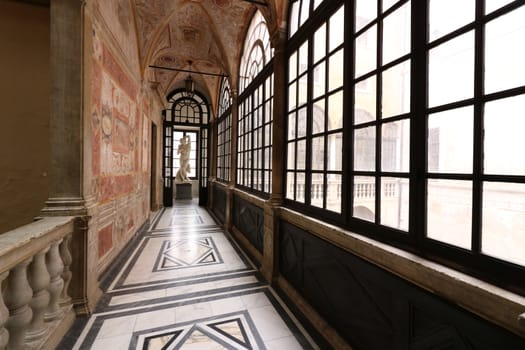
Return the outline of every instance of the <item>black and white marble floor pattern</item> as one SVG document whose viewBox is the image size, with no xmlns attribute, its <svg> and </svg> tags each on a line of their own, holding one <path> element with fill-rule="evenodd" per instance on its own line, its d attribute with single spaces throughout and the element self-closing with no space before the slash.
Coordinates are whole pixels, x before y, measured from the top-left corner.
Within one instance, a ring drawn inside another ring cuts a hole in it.
<svg viewBox="0 0 525 350">
<path fill-rule="evenodd" d="M 197 349 L 287 349 L 315 349 L 319 348 L 276 293 L 262 278 L 255 267 L 232 240 L 228 234 L 217 225 L 204 208 L 198 207 L 195 201 L 182 201 L 157 213 L 148 229 L 139 235 L 128 249 L 129 253 L 122 257 L 103 282 L 104 294 L 95 311 L 90 317 L 78 321 L 60 345 L 59 349 L 98 349 L 107 350 L 142 349 L 146 350 Z"/>
</svg>

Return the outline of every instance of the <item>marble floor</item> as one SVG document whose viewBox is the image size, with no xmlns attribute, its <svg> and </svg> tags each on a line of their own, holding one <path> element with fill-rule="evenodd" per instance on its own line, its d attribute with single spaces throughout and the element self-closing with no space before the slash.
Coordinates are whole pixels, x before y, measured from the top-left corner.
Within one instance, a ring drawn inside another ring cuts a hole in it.
<svg viewBox="0 0 525 350">
<path fill-rule="evenodd" d="M 233 241 L 229 235 L 217 225 L 204 208 L 198 207 L 195 201 L 180 201 L 172 207 L 163 209 L 156 214 L 147 230 L 139 234 L 102 282 L 104 295 L 91 317 L 78 320 L 61 344 L 59 349 L 102 349 L 106 350 L 137 349 L 159 350 L 164 349 L 315 349 L 319 348 L 274 290 L 263 280 L 256 268 Z"/>
</svg>

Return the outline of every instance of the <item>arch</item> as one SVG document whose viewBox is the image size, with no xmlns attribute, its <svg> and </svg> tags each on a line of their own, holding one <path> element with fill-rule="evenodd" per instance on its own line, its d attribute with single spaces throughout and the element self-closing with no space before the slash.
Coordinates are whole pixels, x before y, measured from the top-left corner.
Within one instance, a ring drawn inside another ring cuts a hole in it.
<svg viewBox="0 0 525 350">
<path fill-rule="evenodd" d="M 257 10 L 252 18 L 245 37 L 242 56 L 241 55 L 239 74 L 239 92 L 242 93 L 254 79 L 271 60 L 274 52 L 270 42 L 270 36 L 265 18 L 259 10 Z"/>
<path fill-rule="evenodd" d="M 198 91 L 191 97 L 185 96 L 185 90 L 181 89 L 177 89 L 168 95 L 167 99 L 168 101 L 168 107 L 165 121 L 172 122 L 177 124 L 196 125 L 206 125 L 209 121 L 209 110 L 207 101 Z"/>
</svg>

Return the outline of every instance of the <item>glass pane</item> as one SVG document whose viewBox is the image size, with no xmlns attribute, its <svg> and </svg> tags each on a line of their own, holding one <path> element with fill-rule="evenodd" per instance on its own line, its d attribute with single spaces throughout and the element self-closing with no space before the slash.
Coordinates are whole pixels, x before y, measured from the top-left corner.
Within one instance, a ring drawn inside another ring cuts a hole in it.
<svg viewBox="0 0 525 350">
<path fill-rule="evenodd" d="M 306 103 L 307 99 L 308 85 L 308 74 L 305 74 L 299 79 L 298 83 L 299 87 L 298 96 L 298 104 L 299 106 L 305 103 Z"/>
<path fill-rule="evenodd" d="M 306 136 L 307 123 L 306 116 L 306 106 L 298 111 L 298 117 L 297 132 L 297 136 L 298 138 Z"/>
<path fill-rule="evenodd" d="M 409 172 L 409 154 L 410 146 L 409 148 L 410 136 L 410 120 L 401 120 L 399 121 L 383 124 L 382 129 L 382 147 L 381 151 L 382 157 L 382 171 L 389 172 Z"/>
<path fill-rule="evenodd" d="M 296 124 L 295 113 L 290 113 L 288 117 L 288 140 L 291 140 L 296 138 Z"/>
<path fill-rule="evenodd" d="M 465 25 L 475 20 L 475 0 L 463 0 L 459 1 L 455 0 L 429 0 L 429 41 L 432 41 Z"/>
<path fill-rule="evenodd" d="M 525 37 L 525 6 L 524 6 L 504 16 L 498 18 L 490 22 L 486 25 L 485 48 L 485 92 L 489 93 L 525 85 L 525 70 L 524 66 L 525 58 L 525 47 L 522 43 Z"/>
<path fill-rule="evenodd" d="M 400 0 L 383 0 L 382 3 L 382 8 L 383 12 L 387 11 L 393 5 L 399 1 Z"/>
<path fill-rule="evenodd" d="M 306 159 L 306 140 L 302 140 L 297 142 L 297 169 L 299 170 L 303 170 L 305 169 Z"/>
<path fill-rule="evenodd" d="M 312 130 L 312 134 L 315 134 L 320 133 L 325 131 L 325 101 L 326 100 L 322 99 L 314 103 L 313 108 L 313 117 Z"/>
<path fill-rule="evenodd" d="M 470 31 L 429 51 L 429 107 L 436 106 L 473 97 L 474 77 L 474 32 Z"/>
<path fill-rule="evenodd" d="M 489 255 L 525 266 L 525 184 L 511 183 L 499 183 L 485 182 L 483 185 L 483 209 L 482 232 L 482 252 Z"/>
<path fill-rule="evenodd" d="M 344 5 L 329 19 L 329 50 L 332 51 L 338 46 L 342 44 L 344 40 Z"/>
<path fill-rule="evenodd" d="M 292 3 L 290 13 L 290 30 L 289 37 L 291 37 L 294 35 L 298 28 L 299 10 L 300 1 L 295 1 L 297 2 Z"/>
<path fill-rule="evenodd" d="M 375 171 L 375 127 L 369 127 L 360 129 L 356 129 L 354 133 L 354 141 L 355 145 L 354 150 L 354 170 L 369 171 Z"/>
<path fill-rule="evenodd" d="M 322 208 L 323 207 L 324 189 L 324 178 L 323 174 L 312 174 L 311 195 L 311 205 Z"/>
<path fill-rule="evenodd" d="M 343 127 L 343 91 L 339 91 L 338 93 L 330 95 L 328 101 L 328 130 L 338 129 Z"/>
<path fill-rule="evenodd" d="M 324 137 L 323 136 L 319 137 L 312 138 L 312 147 L 311 164 L 312 170 L 324 170 L 324 161 L 325 157 L 324 142 Z"/>
<path fill-rule="evenodd" d="M 338 174 L 327 174 L 327 182 L 326 205 L 326 209 L 339 213 L 341 212 L 342 185 L 342 176 Z"/>
<path fill-rule="evenodd" d="M 296 97 L 297 83 L 294 83 L 290 85 L 288 89 L 288 110 L 290 111 L 296 108 L 297 104 Z"/>
<path fill-rule="evenodd" d="M 325 94 L 326 90 L 325 86 L 326 78 L 326 69 L 325 62 L 320 63 L 316 68 L 315 66 L 313 73 L 313 97 L 314 99 L 324 94 Z"/>
<path fill-rule="evenodd" d="M 382 118 L 408 113 L 410 110 L 410 60 L 407 60 L 383 72 L 382 91 Z"/>
<path fill-rule="evenodd" d="M 383 23 L 383 64 L 390 62 L 410 52 L 411 34 L 411 15 L 410 2 L 409 1 L 391 14 L 386 17 Z"/>
<path fill-rule="evenodd" d="M 430 115 L 428 122 L 428 134 L 427 138 L 428 146 L 428 172 L 451 173 L 472 173 L 473 151 L 473 106 L 467 107 L 459 108 Z"/>
<path fill-rule="evenodd" d="M 314 35 L 314 63 L 315 63 L 326 56 L 326 24 L 325 22 L 322 26 L 317 29 Z"/>
<path fill-rule="evenodd" d="M 306 71 L 308 66 L 308 41 L 306 41 L 306 42 L 302 44 L 299 50 L 299 68 L 298 75 L 300 75 Z"/>
<path fill-rule="evenodd" d="M 286 198 L 293 200 L 295 199 L 294 195 L 295 191 L 295 174 L 292 172 L 288 172 L 287 174 L 286 193 Z"/>
<path fill-rule="evenodd" d="M 472 194 L 472 184 L 470 181 L 452 180 L 443 180 L 429 179 L 427 187 L 427 237 L 467 249 L 471 249 Z"/>
<path fill-rule="evenodd" d="M 376 119 L 376 76 L 372 76 L 367 79 L 362 81 L 355 85 L 355 98 L 354 105 L 355 111 L 354 124 L 360 124 L 372 121 Z"/>
<path fill-rule="evenodd" d="M 293 81 L 297 76 L 297 51 L 296 51 L 290 56 L 289 61 L 289 81 Z"/>
<path fill-rule="evenodd" d="M 514 0 L 485 0 L 485 13 L 487 14 L 495 10 L 500 8 L 505 5 L 513 1 Z"/>
<path fill-rule="evenodd" d="M 484 134 L 485 138 L 484 157 L 484 165 L 485 173 L 490 174 L 513 175 L 525 175 L 525 156 L 521 155 L 525 147 L 525 139 L 522 134 L 525 129 L 525 94 L 513 97 L 490 102 L 485 105 L 485 111 Z"/>
<path fill-rule="evenodd" d="M 305 198 L 305 174 L 303 173 L 297 173 L 296 178 L 297 178 L 296 189 L 296 201 L 303 202 L 304 204 Z"/>
<path fill-rule="evenodd" d="M 372 21 L 373 19 L 377 18 L 377 1 L 365 0 L 356 0 L 356 7 L 355 11 L 356 19 L 356 33 L 362 28 Z"/>
<path fill-rule="evenodd" d="M 287 157 L 287 169 L 292 170 L 296 169 L 295 168 L 295 142 L 292 142 L 288 144 Z"/>
<path fill-rule="evenodd" d="M 353 217 L 373 222 L 375 221 L 375 178 L 371 177 L 355 176 L 354 179 L 353 204 Z"/>
<path fill-rule="evenodd" d="M 328 151 L 326 155 L 327 163 L 327 169 L 330 171 L 342 171 L 343 140 L 343 136 L 341 132 L 336 134 L 330 134 L 328 137 Z"/>
<path fill-rule="evenodd" d="M 341 49 L 334 54 L 330 56 L 329 61 L 329 91 L 333 90 L 342 86 L 343 85 L 344 61 L 343 49 Z"/>
<path fill-rule="evenodd" d="M 409 195 L 409 180 L 405 178 L 399 178 L 385 177 L 381 179 L 381 224 L 406 231 L 408 231 Z"/>
<path fill-rule="evenodd" d="M 310 0 L 302 0 L 302 3 L 300 17 L 300 26 L 302 26 L 308 18 L 309 16 L 310 4 Z"/>
<path fill-rule="evenodd" d="M 378 26 L 374 25 L 366 31 L 359 36 L 355 41 L 355 76 L 356 78 L 375 69 L 377 60 L 377 27 Z"/>
</svg>

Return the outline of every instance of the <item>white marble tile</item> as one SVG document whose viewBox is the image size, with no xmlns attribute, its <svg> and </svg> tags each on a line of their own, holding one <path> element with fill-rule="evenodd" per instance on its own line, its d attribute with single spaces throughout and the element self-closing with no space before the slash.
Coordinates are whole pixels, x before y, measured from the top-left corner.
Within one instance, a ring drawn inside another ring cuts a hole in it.
<svg viewBox="0 0 525 350">
<path fill-rule="evenodd" d="M 303 348 L 299 343 L 293 336 L 289 336 L 289 337 L 282 338 L 265 342 L 265 347 L 266 345 L 267 350 L 302 350 Z"/>
<path fill-rule="evenodd" d="M 106 338 L 97 338 L 93 344 L 89 349 L 98 350 L 128 350 L 130 342 L 132 335 L 131 333 L 125 335 Z"/>
<path fill-rule="evenodd" d="M 177 323 L 185 322 L 195 320 L 212 316 L 213 314 L 211 306 L 208 301 L 196 304 L 191 304 L 178 307 L 175 310 L 175 319 Z"/>
<path fill-rule="evenodd" d="M 247 309 L 252 309 L 269 306 L 272 304 L 266 295 L 262 293 L 257 293 L 255 294 L 249 294 L 241 296 L 241 298 L 244 304 Z"/>
<path fill-rule="evenodd" d="M 175 310 L 171 308 L 167 309 L 154 311 L 138 314 L 137 317 L 134 329 L 134 331 L 138 331 L 146 329 L 150 329 L 164 326 L 173 325 L 175 322 Z"/>
<path fill-rule="evenodd" d="M 121 335 L 131 334 L 131 333 L 134 328 L 137 316 L 135 315 L 129 315 L 131 316 L 126 316 L 115 318 L 105 320 L 102 324 L 102 326 L 96 338 L 106 338 L 115 337 Z"/>
<path fill-rule="evenodd" d="M 228 298 L 221 299 L 210 302 L 213 314 L 215 316 L 243 310 L 246 309 L 240 297 L 230 297 Z"/>
<path fill-rule="evenodd" d="M 265 307 L 248 310 L 264 342 L 265 341 L 269 341 L 293 335 L 288 328 L 284 322 L 273 307 L 274 306 L 269 306 Z"/>
</svg>

